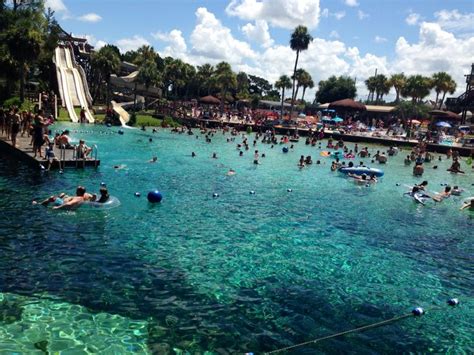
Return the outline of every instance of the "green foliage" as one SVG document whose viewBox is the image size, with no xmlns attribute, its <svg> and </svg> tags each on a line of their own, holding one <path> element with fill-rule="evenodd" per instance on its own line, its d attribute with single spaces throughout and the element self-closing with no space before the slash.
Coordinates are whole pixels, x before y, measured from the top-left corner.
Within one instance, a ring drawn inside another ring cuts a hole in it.
<svg viewBox="0 0 474 355">
<path fill-rule="evenodd" d="M 422 119 L 427 117 L 430 108 L 424 104 L 411 101 L 401 101 L 396 107 L 395 112 L 404 120 L 415 119 Z"/>
<path fill-rule="evenodd" d="M 382 100 L 384 95 L 388 94 L 392 85 L 390 81 L 386 76 L 382 74 L 378 74 L 370 77 L 365 81 L 366 86 L 369 91 L 369 95 L 376 94 L 375 102 L 378 103 Z"/>
<path fill-rule="evenodd" d="M 8 99 L 3 102 L 3 106 L 8 109 L 8 108 L 13 107 L 21 107 L 21 105 L 22 103 L 20 98 L 16 96 Z"/>
<path fill-rule="evenodd" d="M 135 126 L 137 122 L 137 114 L 134 112 L 133 111 L 130 115 L 128 125 L 131 126 Z"/>
<path fill-rule="evenodd" d="M 319 82 L 318 90 L 316 93 L 316 101 L 320 103 L 326 103 L 348 98 L 354 99 L 357 91 L 356 89 L 355 82 L 352 78 L 345 76 L 330 76 L 327 80 L 323 80 Z"/>
<path fill-rule="evenodd" d="M 148 89 L 151 86 L 161 86 L 161 76 L 159 72 L 155 60 L 146 60 L 141 64 L 139 68 L 139 72 L 137 77 L 137 81 L 142 84 Z"/>
<path fill-rule="evenodd" d="M 423 98 L 429 95 L 430 91 L 433 87 L 433 82 L 431 78 L 420 75 L 413 75 L 407 78 L 406 84 L 401 93 L 402 97 L 411 97 L 413 102 L 421 102 Z"/>
<path fill-rule="evenodd" d="M 438 72 L 432 75 L 432 81 L 433 87 L 436 93 L 436 97 L 435 102 L 438 103 L 438 98 L 441 91 L 443 94 L 441 101 L 439 103 L 439 108 L 441 108 L 445 98 L 446 92 L 452 94 L 455 92 L 457 85 L 456 83 L 448 73 L 444 72 Z"/>
<path fill-rule="evenodd" d="M 173 128 L 181 126 L 180 125 L 179 123 L 175 121 L 172 117 L 168 116 L 164 118 L 161 124 L 162 127 L 169 127 Z"/>
<path fill-rule="evenodd" d="M 267 95 L 268 91 L 272 90 L 272 86 L 270 82 L 269 83 L 266 79 L 253 75 L 248 75 L 249 83 L 249 93 L 252 95 L 258 95 L 263 96 Z"/>
</svg>

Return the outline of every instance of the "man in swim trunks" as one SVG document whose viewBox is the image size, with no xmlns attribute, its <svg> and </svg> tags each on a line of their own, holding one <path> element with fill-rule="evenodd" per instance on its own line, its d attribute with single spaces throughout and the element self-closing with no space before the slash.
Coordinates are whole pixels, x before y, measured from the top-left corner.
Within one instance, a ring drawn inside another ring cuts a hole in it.
<svg viewBox="0 0 474 355">
<path fill-rule="evenodd" d="M 72 197 L 66 202 L 65 202 L 61 205 L 53 207 L 53 209 L 74 209 L 80 206 L 84 201 L 92 199 L 92 195 L 88 193 L 86 197 L 86 190 L 83 186 L 78 186 L 76 190 L 76 196 Z"/>
</svg>

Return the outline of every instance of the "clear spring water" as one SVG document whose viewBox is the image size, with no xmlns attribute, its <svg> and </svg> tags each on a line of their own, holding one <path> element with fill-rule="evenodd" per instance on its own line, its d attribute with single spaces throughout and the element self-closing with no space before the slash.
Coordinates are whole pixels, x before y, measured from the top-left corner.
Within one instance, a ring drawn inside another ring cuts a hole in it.
<svg viewBox="0 0 474 355">
<path fill-rule="evenodd" d="M 419 318 L 409 318 L 387 326 L 297 349 L 294 353 L 380 353 L 401 352 L 473 353 L 472 337 L 474 320 L 473 241 L 474 212 L 458 211 L 463 198 L 474 195 L 474 172 L 462 176 L 447 173 L 448 161 L 428 163 L 424 178 L 415 178 L 403 164 L 404 151 L 383 167 L 385 175 L 375 187 L 360 187 L 329 169 L 331 159 L 320 157 L 318 148 L 305 146 L 303 140 L 289 154 L 283 154 L 280 146 L 256 145 L 266 156 L 258 167 L 253 165 L 253 147 L 240 158 L 234 143 L 228 143 L 220 132 L 209 145 L 197 131 L 196 136 L 180 135 L 163 130 L 156 134 L 129 129 L 121 137 L 115 128 L 61 125 L 52 129 L 71 128 L 73 139 L 85 138 L 87 144 L 99 144 L 101 168 L 44 173 L 35 172 L 5 158 L 0 161 L 0 351 L 27 353 L 68 350 L 72 353 L 221 353 L 264 352 L 408 313 L 415 306 L 442 308 Z M 42 198 L 61 191 L 72 193 L 79 183 L 96 192 L 101 182 L 106 182 L 111 194 L 122 202 L 118 208 L 107 210 L 81 208 L 74 212 L 58 212 L 30 205 L 33 198 Z M 440 183 L 456 184 L 466 189 L 465 195 L 422 207 L 403 195 L 405 185 L 427 179 L 430 191 L 441 191 Z M 161 204 L 148 204 L 145 193 L 156 187 L 165 195 Z M 300 170 L 296 166 L 301 154 L 323 162 Z M 445 305 L 446 299 L 459 296 L 462 305 L 454 309 Z M 238 172 L 233 176 L 225 176 L 230 167 Z M 157 154 L 157 164 L 146 162 Z M 220 159 L 210 158 L 215 151 Z"/>
</svg>

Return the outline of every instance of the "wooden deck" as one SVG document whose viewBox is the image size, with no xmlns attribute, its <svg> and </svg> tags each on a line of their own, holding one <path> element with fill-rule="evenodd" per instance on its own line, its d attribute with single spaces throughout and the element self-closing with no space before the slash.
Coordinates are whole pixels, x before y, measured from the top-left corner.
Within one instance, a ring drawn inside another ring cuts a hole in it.
<svg viewBox="0 0 474 355">
<path fill-rule="evenodd" d="M 30 145 L 31 137 L 23 136 L 22 138 L 20 133 L 17 137 L 17 144 L 16 148 L 11 145 L 11 140 L 3 134 L 0 133 L 0 152 L 13 157 L 24 162 L 33 167 L 43 169 L 43 168 L 47 169 L 49 165 L 49 162 L 43 158 L 34 156 L 32 145 Z M 79 168 L 92 167 L 96 167 L 100 165 L 100 159 L 95 159 L 93 154 L 92 158 L 84 159 L 75 159 L 75 149 L 62 149 L 62 150 L 55 146 L 54 149 L 55 155 L 57 159 L 51 161 L 50 169 Z M 42 155 L 45 156 L 45 150 L 46 146 L 42 146 Z"/>
</svg>

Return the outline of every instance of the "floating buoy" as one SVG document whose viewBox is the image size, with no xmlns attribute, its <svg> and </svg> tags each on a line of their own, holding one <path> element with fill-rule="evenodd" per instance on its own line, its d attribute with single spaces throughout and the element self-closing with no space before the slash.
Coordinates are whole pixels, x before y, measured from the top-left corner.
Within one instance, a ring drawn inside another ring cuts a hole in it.
<svg viewBox="0 0 474 355">
<path fill-rule="evenodd" d="M 59 174 L 63 174 L 63 170 L 59 170 Z"/>
<path fill-rule="evenodd" d="M 412 314 L 415 316 L 419 316 L 424 315 L 425 312 L 423 308 L 419 307 L 417 307 L 412 310 Z"/>
<path fill-rule="evenodd" d="M 105 187 L 106 187 L 106 183 L 104 182 L 102 182 L 101 181 L 100 186 Z"/>
<path fill-rule="evenodd" d="M 124 133 L 124 131 L 120 129 L 119 131 L 118 129 L 118 134 L 123 135 Z"/>
<path fill-rule="evenodd" d="M 213 198 L 215 198 L 219 197 L 219 194 L 217 193 L 213 193 Z"/>
<path fill-rule="evenodd" d="M 288 153 L 289 150 L 288 147 L 283 147 L 282 149 L 283 153 Z"/>
<path fill-rule="evenodd" d="M 459 300 L 456 298 L 452 298 L 447 301 L 448 305 L 453 306 L 453 307 L 458 305 L 459 304 Z"/>
<path fill-rule="evenodd" d="M 137 197 L 140 197 L 141 195 L 141 193 L 139 192 L 135 192 L 135 194 L 133 194 Z"/>
<path fill-rule="evenodd" d="M 288 191 L 286 192 L 290 192 L 294 191 L 290 188 L 286 190 Z"/>
<path fill-rule="evenodd" d="M 255 191 L 252 190 L 248 193 L 252 195 L 255 194 Z"/>
<path fill-rule="evenodd" d="M 400 186 L 400 183 L 396 183 L 396 186 Z"/>
<path fill-rule="evenodd" d="M 147 196 L 148 201 L 152 203 L 157 203 L 161 202 L 163 196 L 162 195 L 158 190 L 153 190 L 155 191 L 150 191 Z"/>
</svg>

